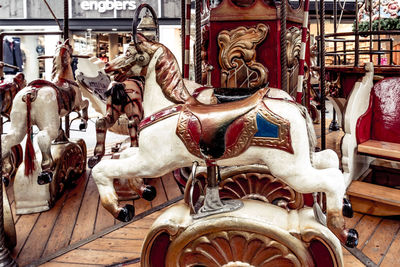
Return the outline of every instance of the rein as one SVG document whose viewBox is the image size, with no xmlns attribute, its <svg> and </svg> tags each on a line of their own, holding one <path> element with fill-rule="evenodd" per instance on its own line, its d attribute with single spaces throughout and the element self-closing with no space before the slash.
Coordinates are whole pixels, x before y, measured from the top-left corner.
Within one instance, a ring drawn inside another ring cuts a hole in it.
<svg viewBox="0 0 400 267">
<path fill-rule="evenodd" d="M 155 123 L 165 119 L 174 115 L 182 110 L 183 106 L 183 104 L 179 104 L 179 105 L 170 106 L 163 109 L 143 119 L 139 124 L 138 129 L 138 133 L 145 128 L 150 126 Z"/>
</svg>

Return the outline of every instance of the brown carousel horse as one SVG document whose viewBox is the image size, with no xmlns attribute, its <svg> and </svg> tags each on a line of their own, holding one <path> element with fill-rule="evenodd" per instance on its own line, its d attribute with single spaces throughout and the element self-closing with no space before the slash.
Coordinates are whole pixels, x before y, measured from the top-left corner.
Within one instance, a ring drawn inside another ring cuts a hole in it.
<svg viewBox="0 0 400 267">
<path fill-rule="evenodd" d="M 73 111 L 83 111 L 83 118 L 87 120 L 87 113 L 88 101 L 82 99 L 80 90 L 77 84 L 74 80 L 73 72 L 71 66 L 72 47 L 67 39 L 63 44 L 59 44 L 56 49 L 53 61 L 52 81 L 40 80 L 36 80 L 29 83 L 28 86 L 17 93 L 13 101 L 13 107 L 10 114 L 11 125 L 9 133 L 6 134 L 2 140 L 2 159 L 8 156 L 12 147 L 21 142 L 26 135 L 28 136 L 26 144 L 25 157 L 25 175 L 28 176 L 32 174 L 34 169 L 34 163 L 35 154 L 31 138 L 31 126 L 36 125 L 39 129 L 37 136 L 38 144 L 42 154 L 42 160 L 41 164 L 42 170 L 38 177 L 38 184 L 49 183 L 52 179 L 52 173 L 54 165 L 51 153 L 51 142 L 64 133 L 60 128 L 60 118 L 65 116 Z"/>
<path fill-rule="evenodd" d="M 91 169 L 101 160 L 105 153 L 105 142 L 107 130 L 115 124 L 122 115 L 126 115 L 129 121 L 128 125 L 128 129 L 130 137 L 130 147 L 138 147 L 137 128 L 143 117 L 142 101 L 143 83 L 139 78 L 135 79 L 129 78 L 131 79 L 124 78 L 122 82 L 112 82 L 105 94 L 107 98 L 106 107 L 106 115 L 96 121 L 96 138 L 97 142 L 95 147 L 94 154 L 88 161 L 88 165 Z M 132 188 L 143 198 L 149 201 L 153 200 L 156 195 L 156 191 L 154 187 L 143 183 L 142 179 L 136 179 L 128 182 L 133 184 Z"/>
<path fill-rule="evenodd" d="M 142 104 L 142 97 L 143 83 L 138 79 L 127 79 L 122 82 L 112 82 L 105 94 L 107 98 L 106 103 L 106 115 L 96 121 L 96 135 L 97 141 L 93 156 L 88 160 L 88 165 L 91 169 L 99 162 L 104 155 L 105 151 L 105 147 L 106 131 L 115 124 L 120 116 L 124 114 L 128 117 L 129 122 L 128 127 L 130 138 L 131 147 L 138 145 L 137 138 L 137 127 L 143 116 Z"/>
</svg>

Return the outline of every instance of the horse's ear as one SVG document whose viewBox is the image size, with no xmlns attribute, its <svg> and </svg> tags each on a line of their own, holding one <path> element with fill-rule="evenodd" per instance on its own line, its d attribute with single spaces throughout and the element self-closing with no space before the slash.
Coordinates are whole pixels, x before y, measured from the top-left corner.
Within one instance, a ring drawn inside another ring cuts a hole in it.
<svg viewBox="0 0 400 267">
<path fill-rule="evenodd" d="M 64 41 L 64 45 L 70 45 L 69 40 L 70 39 L 67 39 Z"/>
</svg>

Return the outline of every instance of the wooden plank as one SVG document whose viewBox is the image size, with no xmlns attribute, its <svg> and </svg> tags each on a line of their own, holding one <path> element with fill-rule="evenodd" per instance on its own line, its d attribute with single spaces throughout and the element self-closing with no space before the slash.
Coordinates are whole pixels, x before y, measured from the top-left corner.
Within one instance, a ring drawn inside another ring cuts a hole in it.
<svg viewBox="0 0 400 267">
<path fill-rule="evenodd" d="M 369 140 L 367 141 L 362 143 L 358 145 L 358 152 L 379 157 L 381 157 L 396 160 L 400 160 L 400 144 L 396 143 L 382 141 L 374 140 Z"/>
<path fill-rule="evenodd" d="M 151 209 L 151 202 L 146 200 L 142 198 L 140 198 L 134 201 L 135 210 L 135 213 L 136 215 L 146 211 L 150 209 Z M 158 194 L 159 194 L 158 190 L 157 193 Z"/>
<path fill-rule="evenodd" d="M 364 267 L 365 265 L 349 252 L 344 248 L 343 249 L 343 262 L 345 267 Z"/>
<path fill-rule="evenodd" d="M 347 228 L 354 228 L 359 222 L 363 216 L 363 214 L 356 212 L 355 212 L 352 218 L 349 218 L 345 217 L 345 223 Z"/>
<path fill-rule="evenodd" d="M 82 177 L 78 180 L 75 188 L 68 192 L 67 198 L 65 202 L 61 212 L 57 220 L 45 250 L 43 256 L 49 255 L 68 245 L 73 231 L 78 214 L 79 210 L 86 187 L 88 179 L 89 172 L 87 172 L 86 176 Z"/>
<path fill-rule="evenodd" d="M 368 183 L 359 181 L 353 181 L 349 187 L 347 191 L 348 195 L 373 201 L 390 205 L 394 207 L 400 207 L 400 191 L 397 189 L 390 188 L 373 184 Z"/>
<path fill-rule="evenodd" d="M 90 175 L 88 183 L 85 194 L 83 198 L 81 207 L 79 211 L 78 217 L 75 224 L 71 239 L 70 244 L 77 242 L 93 234 L 97 212 L 97 207 L 99 195 L 95 182 Z"/>
<path fill-rule="evenodd" d="M 382 220 L 380 217 L 365 215 L 360 221 L 355 228 L 359 234 L 359 239 L 358 248 L 362 250 L 365 246 L 367 242 L 375 231 L 379 224 Z"/>
<path fill-rule="evenodd" d="M 98 264 L 88 264 L 74 263 L 56 262 L 48 262 L 39 266 L 44 267 L 89 267 L 98 266 L 102 266 L 104 265 Z"/>
<path fill-rule="evenodd" d="M 381 224 L 377 228 L 375 232 L 364 248 L 363 247 L 362 252 L 367 256 L 374 262 L 378 264 L 385 255 L 385 254 L 392 242 L 394 236 L 398 231 L 400 227 L 400 222 L 393 220 L 383 220 Z"/>
<path fill-rule="evenodd" d="M 104 236 L 104 238 L 109 238 L 124 239 L 128 239 L 143 240 L 146 236 L 148 231 L 143 231 L 143 229 L 138 229 L 130 227 L 131 228 L 124 227 Z"/>
<path fill-rule="evenodd" d="M 116 222 L 113 216 L 102 206 L 100 202 L 100 198 L 98 198 L 98 202 L 97 215 L 94 233 L 96 233 L 108 227 L 113 226 Z"/>
<path fill-rule="evenodd" d="M 165 175 L 161 178 L 166 192 L 167 199 L 170 200 L 179 196 L 182 195 L 177 183 L 176 183 L 175 179 L 172 174 L 172 172 L 169 173 Z"/>
<path fill-rule="evenodd" d="M 380 267 L 389 267 L 400 266 L 400 256 L 399 258 L 400 252 L 400 232 L 398 231 L 396 236 L 394 240 L 380 265 Z"/>
<path fill-rule="evenodd" d="M 157 192 L 157 195 L 154 200 L 151 201 L 152 208 L 166 202 L 167 200 L 166 192 L 165 191 L 160 178 L 155 178 L 153 179 L 148 179 L 148 184 L 154 186 Z"/>
<path fill-rule="evenodd" d="M 101 251 L 101 250 L 105 251 L 128 252 L 140 252 L 142 246 L 143 240 L 133 239 L 121 239 L 109 238 L 103 237 L 105 238 L 100 238 L 81 247 L 79 248 L 81 249 L 85 249 L 96 250 Z"/>
<path fill-rule="evenodd" d="M 139 252 L 124 252 L 106 251 L 100 250 L 102 251 L 82 249 L 77 249 L 63 255 L 53 260 L 56 262 L 74 263 L 81 264 L 85 264 L 100 263 L 104 266 L 105 265 L 109 265 L 123 262 L 134 259 L 141 256 Z"/>
<path fill-rule="evenodd" d="M 21 216 L 21 218 L 17 221 L 19 222 L 15 225 L 17 236 L 17 244 L 15 248 L 14 248 L 12 252 L 12 257 L 16 259 L 18 255 L 25 244 L 25 242 L 29 236 L 39 216 L 39 213 L 35 213 L 33 214 L 29 214 Z"/>
<path fill-rule="evenodd" d="M 19 265 L 23 266 L 35 260 L 40 258 L 49 238 L 55 222 L 56 221 L 66 197 L 66 194 L 64 194 L 49 211 L 44 212 L 40 213 L 39 217 L 26 242 L 17 259 Z"/>
</svg>

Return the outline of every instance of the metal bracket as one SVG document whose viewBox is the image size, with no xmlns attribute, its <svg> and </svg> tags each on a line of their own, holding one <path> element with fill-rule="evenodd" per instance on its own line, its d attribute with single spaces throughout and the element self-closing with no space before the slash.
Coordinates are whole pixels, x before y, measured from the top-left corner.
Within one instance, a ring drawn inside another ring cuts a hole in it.
<svg viewBox="0 0 400 267">
<path fill-rule="evenodd" d="M 197 219 L 205 217 L 212 215 L 217 214 L 233 211 L 238 209 L 243 206 L 243 202 L 237 199 L 233 200 L 221 200 L 219 194 L 218 182 L 217 181 L 218 166 L 214 165 L 210 165 L 212 166 L 207 166 L 207 186 L 206 191 L 204 197 L 204 201 L 203 205 L 196 213 L 192 215 L 193 219 Z M 196 181 L 193 180 L 192 184 L 192 188 Z"/>
</svg>

